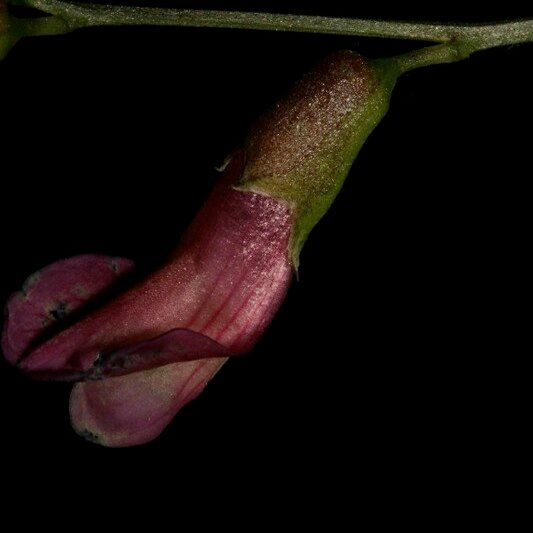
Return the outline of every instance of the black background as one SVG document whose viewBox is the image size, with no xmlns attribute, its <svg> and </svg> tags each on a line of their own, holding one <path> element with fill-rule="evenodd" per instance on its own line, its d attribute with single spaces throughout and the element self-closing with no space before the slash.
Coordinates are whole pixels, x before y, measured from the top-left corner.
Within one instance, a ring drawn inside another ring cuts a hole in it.
<svg viewBox="0 0 533 533">
<path fill-rule="evenodd" d="M 364 489 L 368 499 L 386 489 L 401 492 L 405 483 L 415 481 L 422 487 L 452 475 L 460 461 L 462 478 L 483 467 L 490 445 L 502 437 L 520 440 L 521 391 L 508 375 L 516 355 L 508 343 L 497 345 L 512 308 L 503 299 L 523 289 L 518 279 L 525 234 L 524 200 L 531 173 L 531 44 L 480 53 L 459 64 L 432 67 L 405 75 L 397 85 L 388 115 L 366 143 L 335 205 L 313 233 L 301 256 L 300 281 L 294 283 L 281 311 L 253 353 L 227 364 L 198 399 L 185 408 L 158 440 L 139 448 L 112 451 L 84 442 L 71 431 L 68 419 L 68 385 L 30 382 L 2 361 L 0 371 L 1 438 L 19 474 L 10 479 L 15 494 L 41 493 L 57 475 L 74 491 L 89 478 L 103 484 L 105 495 L 115 494 L 127 484 L 158 493 L 160 476 L 167 476 L 176 487 L 188 487 L 192 478 L 205 480 L 201 495 L 211 494 L 211 478 L 223 469 L 222 481 L 243 475 L 260 484 L 268 478 L 283 492 L 345 495 Z M 0 151 L 2 252 L 0 294 L 3 301 L 31 272 L 57 259 L 89 251 L 134 258 L 146 270 L 159 262 L 174 245 L 212 186 L 215 168 L 242 139 L 250 122 L 328 52 L 349 47 L 374 58 L 413 49 L 413 42 L 239 31 L 159 28 L 87 29 L 70 35 L 22 41 L 0 66 Z M 505 8 L 468 13 L 460 6 L 391 9 L 381 2 L 350 8 L 339 2 L 247 2 L 166 3 L 179 7 L 240 8 L 342 16 L 469 21 L 498 20 L 532 15 L 506 1 Z M 338 478 L 349 482 L 349 491 L 338 489 Z"/>
</svg>

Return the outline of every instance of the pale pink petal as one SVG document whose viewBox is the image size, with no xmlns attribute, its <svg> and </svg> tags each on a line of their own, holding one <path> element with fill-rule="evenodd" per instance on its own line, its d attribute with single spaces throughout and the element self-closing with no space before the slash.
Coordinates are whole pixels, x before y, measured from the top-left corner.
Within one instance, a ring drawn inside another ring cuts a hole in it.
<svg viewBox="0 0 533 533">
<path fill-rule="evenodd" d="M 77 384 L 71 393 L 70 411 L 73 427 L 80 435 L 94 442 L 111 447 L 120 447 L 144 444 L 158 436 L 184 404 L 195 398 L 224 363 L 225 359 L 208 359 L 200 361 L 173 364 L 147 371 L 104 380 Z"/>
</svg>

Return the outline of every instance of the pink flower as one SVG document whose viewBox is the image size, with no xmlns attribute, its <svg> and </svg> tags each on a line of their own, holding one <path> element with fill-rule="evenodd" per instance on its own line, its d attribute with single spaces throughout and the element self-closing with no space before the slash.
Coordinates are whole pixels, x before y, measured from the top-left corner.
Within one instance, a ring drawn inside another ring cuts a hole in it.
<svg viewBox="0 0 533 533">
<path fill-rule="evenodd" d="M 35 378 L 79 381 L 72 391 L 70 409 L 73 426 L 81 435 L 107 446 L 126 446 L 145 443 L 156 437 L 186 402 L 196 397 L 230 356 L 242 354 L 253 348 L 283 301 L 306 236 L 332 203 L 362 142 L 386 110 L 391 84 L 382 83 L 380 70 L 362 57 L 347 51 L 328 58 L 255 126 L 243 147 L 229 158 L 219 183 L 167 262 L 149 277 L 88 313 L 87 304 L 96 298 L 105 301 L 107 290 L 132 269 L 132 261 L 100 256 L 80 256 L 53 264 L 29 278 L 22 291 L 13 295 L 7 305 L 2 348 L 7 359 Z M 64 321 L 66 328 L 56 334 L 56 325 Z"/>
</svg>

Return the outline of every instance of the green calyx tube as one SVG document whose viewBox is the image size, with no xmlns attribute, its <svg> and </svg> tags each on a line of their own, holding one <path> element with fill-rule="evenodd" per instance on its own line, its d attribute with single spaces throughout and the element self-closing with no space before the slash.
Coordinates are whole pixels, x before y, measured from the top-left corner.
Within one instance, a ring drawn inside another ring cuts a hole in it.
<svg viewBox="0 0 533 533">
<path fill-rule="evenodd" d="M 329 56 L 316 69 L 301 80 L 287 96 L 264 115 L 252 128 L 245 142 L 246 166 L 237 189 L 270 196 L 286 202 L 292 207 L 295 219 L 288 255 L 297 270 L 299 254 L 311 230 L 327 211 L 341 188 L 360 149 L 369 135 L 387 112 L 391 93 L 400 72 L 394 61 L 371 61 L 352 51 L 342 51 Z"/>
</svg>

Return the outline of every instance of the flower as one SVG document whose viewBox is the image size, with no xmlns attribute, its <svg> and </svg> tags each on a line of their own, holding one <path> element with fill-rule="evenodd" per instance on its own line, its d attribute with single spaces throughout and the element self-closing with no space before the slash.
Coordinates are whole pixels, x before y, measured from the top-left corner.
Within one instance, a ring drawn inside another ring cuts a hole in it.
<svg viewBox="0 0 533 533">
<path fill-rule="evenodd" d="M 134 267 L 130 260 L 97 256 L 80 256 L 51 265 L 29 278 L 20 292 L 12 296 L 7 305 L 2 344 L 6 358 L 37 379 L 77 380 L 69 403 L 72 423 L 77 432 L 89 439 L 108 446 L 127 446 L 145 443 L 156 437 L 185 404 L 198 395 L 228 357 L 248 352 L 260 338 L 284 299 L 301 249 L 311 229 L 326 212 L 338 192 L 362 143 L 385 112 L 393 82 L 377 65 L 352 52 L 340 52 L 326 59 L 253 127 L 242 149 L 236 150 L 227 161 L 221 180 L 166 263 L 152 275 L 87 313 L 87 304 L 95 299 L 105 301 L 110 287 Z M 54 335 L 61 323 L 68 326 Z"/>
</svg>

